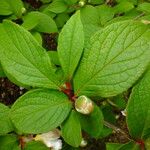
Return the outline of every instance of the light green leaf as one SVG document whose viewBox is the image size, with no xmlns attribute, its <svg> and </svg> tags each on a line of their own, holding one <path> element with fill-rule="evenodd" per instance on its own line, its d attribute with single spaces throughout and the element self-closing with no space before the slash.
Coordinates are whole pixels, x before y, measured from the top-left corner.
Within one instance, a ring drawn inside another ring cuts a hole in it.
<svg viewBox="0 0 150 150">
<path fill-rule="evenodd" d="M 21 17 L 23 10 L 24 9 L 25 9 L 23 5 L 23 2 L 20 0 L 4 0 L 8 2 L 6 3 L 8 3 L 11 10 L 17 17 Z"/>
<path fill-rule="evenodd" d="M 5 77 L 5 75 L 1 65 L 1 62 L 0 64 L 0 77 Z"/>
<path fill-rule="evenodd" d="M 24 27 L 28 30 L 34 29 L 35 30 L 39 32 L 43 32 L 48 33 L 57 32 L 57 28 L 56 24 L 53 19 L 49 16 L 43 13 L 36 11 L 35 11 L 28 13 L 24 18 L 24 23 L 21 25 Z"/>
<path fill-rule="evenodd" d="M 126 143 L 121 146 L 120 146 L 118 150 L 141 150 L 139 144 L 138 144 L 134 142 L 129 142 L 127 143 Z M 116 150 L 116 149 L 115 148 L 115 150 Z"/>
<path fill-rule="evenodd" d="M 143 138 L 147 135 L 149 134 L 150 136 L 150 83 L 150 70 L 148 70 L 143 77 L 133 89 L 130 97 L 128 102 L 127 111 L 127 122 L 130 133 L 134 138 Z"/>
<path fill-rule="evenodd" d="M 145 2 L 140 4 L 139 4 L 137 8 L 139 11 L 142 11 L 149 14 L 150 12 L 150 3 L 149 2 Z"/>
<path fill-rule="evenodd" d="M 12 107 L 11 114 L 11 118 L 14 124 L 18 130 L 23 132 L 26 133 L 40 133 L 47 132 L 59 126 L 69 114 L 71 108 L 71 104 L 69 101 L 67 96 L 61 92 L 49 90 L 44 90 L 38 89 L 40 90 L 35 90 L 28 92 L 17 100 Z"/>
<path fill-rule="evenodd" d="M 133 21 L 129 20 L 130 21 L 125 21 L 119 22 L 109 25 L 105 28 L 96 33 L 92 38 L 91 43 L 91 48 L 85 51 L 83 56 L 79 67 L 76 73 L 74 80 L 74 86 L 76 95 L 99 96 L 104 97 L 108 97 L 116 95 L 126 90 L 133 85 L 133 84 L 141 75 L 145 70 L 149 62 L 150 54 L 150 30 L 149 26 L 143 24 L 137 21 Z"/>
<path fill-rule="evenodd" d="M 31 33 L 40 45 L 42 46 L 42 37 L 40 33 L 38 32 L 31 32 Z"/>
<path fill-rule="evenodd" d="M 57 14 L 57 13 L 61 13 L 67 10 L 68 6 L 62 1 L 64 0 L 52 0 L 54 1 L 50 4 L 49 4 L 47 8 L 45 8 L 45 11 L 49 11 L 53 12 Z"/>
<path fill-rule="evenodd" d="M 13 129 L 14 129 L 11 121 L 9 115 L 10 117 L 10 109 L 6 106 L 0 103 L 0 135 L 5 134 L 9 132 L 13 131 Z"/>
<path fill-rule="evenodd" d="M 114 7 L 114 11 L 116 14 L 121 13 L 127 12 L 133 9 L 134 7 L 133 3 L 127 1 L 123 1 L 121 2 L 117 5 Z"/>
<path fill-rule="evenodd" d="M 0 15 L 9 15 L 13 13 L 11 9 L 9 4 L 8 4 L 6 0 L 0 0 Z"/>
<path fill-rule="evenodd" d="M 106 143 L 106 150 L 118 150 L 119 148 L 122 144 L 116 143 Z"/>
<path fill-rule="evenodd" d="M 43 87 L 48 88 L 57 89 L 59 88 L 59 84 L 55 76 L 54 77 L 54 72 L 51 66 L 51 63 L 48 54 L 44 50 L 28 31 L 27 32 L 24 28 L 20 27 L 14 23 L 6 21 L 1 25 L 0 26 L 0 53 L 1 53 L 0 57 L 2 65 L 7 74 L 11 75 L 14 82 L 17 84 L 20 83 L 28 86 L 39 87 Z"/>
<path fill-rule="evenodd" d="M 19 147 L 19 142 L 17 138 L 17 136 L 13 135 L 6 135 L 4 136 L 0 136 L 0 150 L 21 150 Z"/>
<path fill-rule="evenodd" d="M 79 114 L 80 122 L 81 122 L 81 126 L 83 130 L 90 134 L 90 136 L 95 137 L 95 138 L 99 137 L 100 134 L 102 130 L 103 126 L 103 116 L 101 111 L 98 106 L 94 105 L 94 110 L 91 114 L 86 116 L 86 115 Z"/>
<path fill-rule="evenodd" d="M 25 144 L 24 150 L 48 150 L 50 149 L 43 144 L 43 143 L 35 141 L 31 141 L 33 142 L 29 142 Z"/>
<path fill-rule="evenodd" d="M 80 9 L 81 20 L 83 24 L 84 34 L 84 44 L 86 48 L 89 43 L 89 41 L 92 35 L 102 27 L 100 27 L 101 23 L 100 25 L 100 20 L 98 12 L 96 8 L 90 5 L 86 5 L 86 6 Z"/>
<path fill-rule="evenodd" d="M 140 150 L 140 149 L 139 145 L 133 142 L 129 142 L 125 144 L 111 143 L 107 143 L 106 148 L 106 150 Z"/>
<path fill-rule="evenodd" d="M 104 4 L 104 5 L 97 6 L 96 8 L 97 8 L 100 19 L 101 24 L 104 25 L 105 25 L 106 22 L 111 20 L 111 18 L 112 20 L 114 16 L 114 12 L 113 8 L 109 7 L 109 6 Z"/>
<path fill-rule="evenodd" d="M 58 52 L 56 51 L 49 51 L 47 52 L 50 58 L 52 63 L 56 65 L 60 65 L 60 64 L 58 56 Z"/>
<path fill-rule="evenodd" d="M 84 44 L 84 36 L 83 27 L 80 18 L 80 12 L 77 12 L 76 14 L 71 17 L 71 18 L 63 28 L 59 36 L 58 43 L 58 54 L 60 61 L 61 64 L 66 77 L 66 79 L 70 80 L 71 79 L 78 64 L 83 50 Z"/>
<path fill-rule="evenodd" d="M 64 138 L 65 142 L 74 147 L 78 147 L 80 144 L 82 140 L 81 127 L 80 122 L 78 117 L 77 112 L 76 113 L 73 109 L 72 112 L 70 114 L 69 118 L 67 118 L 67 120 L 63 123 L 62 128 L 62 137 Z"/>
<path fill-rule="evenodd" d="M 87 1 L 91 4 L 94 4 L 95 5 L 104 3 L 104 0 L 89 0 Z"/>
</svg>

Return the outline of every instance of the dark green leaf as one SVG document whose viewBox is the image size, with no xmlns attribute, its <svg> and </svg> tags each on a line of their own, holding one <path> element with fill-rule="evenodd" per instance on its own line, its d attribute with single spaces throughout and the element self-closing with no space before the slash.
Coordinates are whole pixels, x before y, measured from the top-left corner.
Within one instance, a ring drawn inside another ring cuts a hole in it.
<svg viewBox="0 0 150 150">
<path fill-rule="evenodd" d="M 9 132 L 13 131 L 14 128 L 13 127 L 12 123 L 10 119 L 10 109 L 6 106 L 0 103 L 0 135 L 5 134 Z"/>
<path fill-rule="evenodd" d="M 19 142 L 17 138 L 17 136 L 13 135 L 6 135 L 4 136 L 0 136 L 0 150 L 21 150 L 19 147 Z"/>
<path fill-rule="evenodd" d="M 150 134 L 150 83 L 150 70 L 148 70 L 143 77 L 139 82 L 133 89 L 130 97 L 128 102 L 127 111 L 127 122 L 130 133 L 134 138 L 143 138 L 148 134 Z"/>
<path fill-rule="evenodd" d="M 70 145 L 74 147 L 78 147 L 80 145 L 82 138 L 81 129 L 80 122 L 78 116 L 76 111 L 75 113 L 74 109 L 70 114 L 70 115 L 64 123 L 63 122 L 62 129 L 62 135 L 65 141 L 66 142 Z"/>
<path fill-rule="evenodd" d="M 94 106 L 94 111 L 89 115 L 85 115 L 79 114 L 80 122 L 81 122 L 81 126 L 83 130 L 90 134 L 90 136 L 95 137 L 95 138 L 99 137 L 100 134 L 102 130 L 103 126 L 103 116 L 101 111 L 99 107 L 95 105 Z"/>
<path fill-rule="evenodd" d="M 49 148 L 44 145 L 44 144 L 40 142 L 33 141 L 31 142 L 27 142 L 29 143 L 25 144 L 25 146 L 24 150 L 49 150 Z"/>
</svg>

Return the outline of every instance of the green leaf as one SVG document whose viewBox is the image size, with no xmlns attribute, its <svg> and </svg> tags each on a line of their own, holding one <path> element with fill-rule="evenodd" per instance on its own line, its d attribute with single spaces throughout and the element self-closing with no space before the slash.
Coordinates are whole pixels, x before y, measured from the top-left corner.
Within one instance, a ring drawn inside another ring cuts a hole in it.
<svg viewBox="0 0 150 150">
<path fill-rule="evenodd" d="M 58 54 L 60 61 L 61 64 L 66 77 L 66 79 L 71 79 L 76 68 L 78 64 L 83 50 L 84 44 L 84 36 L 83 27 L 80 18 L 80 12 L 77 12 L 76 14 L 71 17 L 71 18 L 63 28 L 59 36 L 58 43 Z"/>
<path fill-rule="evenodd" d="M 58 28 L 62 28 L 67 21 L 67 19 L 68 21 L 70 17 L 69 14 L 65 13 L 60 13 L 62 14 L 58 14 L 55 20 Z M 69 0 L 67 0 L 67 1 L 68 1 Z"/>
<path fill-rule="evenodd" d="M 24 9 L 23 2 L 20 0 L 6 0 L 9 5 L 9 6 L 11 10 L 17 17 L 21 17 L 22 13 L 22 9 Z"/>
<path fill-rule="evenodd" d="M 10 117 L 10 111 L 9 107 L 6 106 L 0 103 L 0 135 L 5 134 L 9 132 L 13 131 L 13 129 L 14 129 L 11 121 L 9 115 Z"/>
<path fill-rule="evenodd" d="M 19 142 L 17 138 L 17 136 L 13 135 L 6 135 L 4 136 L 0 136 L 0 150 L 21 150 L 19 147 Z"/>
<path fill-rule="evenodd" d="M 45 90 L 37 89 L 39 90 L 35 90 L 28 92 L 24 95 L 19 98 L 12 107 L 11 114 L 11 118 L 14 124 L 18 130 L 23 132 L 26 133 L 40 133 L 47 132 L 59 126 L 64 120 L 68 115 L 68 112 L 69 114 L 71 108 L 71 104 L 68 99 L 67 96 L 60 92 L 56 91 L 49 90 Z"/>
<path fill-rule="evenodd" d="M 52 63 L 56 65 L 60 65 L 60 64 L 58 56 L 58 52 L 56 51 L 49 51 L 47 52 L 50 58 Z"/>
<path fill-rule="evenodd" d="M 9 4 L 8 4 L 6 0 L 0 0 L 0 15 L 11 15 L 13 13 L 11 9 Z"/>
<path fill-rule="evenodd" d="M 111 20 L 111 18 L 112 20 L 114 16 L 114 12 L 113 8 L 109 7 L 109 6 L 105 4 L 103 5 L 98 6 L 95 8 L 97 8 L 100 19 L 101 24 L 104 25 L 105 25 L 106 22 Z"/>
<path fill-rule="evenodd" d="M 140 149 L 139 145 L 133 142 L 129 142 L 125 144 L 113 143 L 107 143 L 106 148 L 106 150 L 140 150 Z"/>
<path fill-rule="evenodd" d="M 0 64 L 0 77 L 5 77 L 5 75 L 1 65 L 1 62 Z"/>
<path fill-rule="evenodd" d="M 127 143 L 126 143 L 121 146 L 120 146 L 118 150 L 141 150 L 140 146 L 138 146 L 140 145 L 134 142 L 129 142 Z M 116 149 L 115 148 L 115 150 L 116 150 Z"/>
<path fill-rule="evenodd" d="M 58 89 L 59 88 L 59 84 L 55 76 L 54 75 L 54 69 L 52 69 L 50 60 L 48 54 L 44 50 L 28 31 L 27 31 L 23 28 L 11 22 L 5 21 L 2 26 L 1 24 L 0 27 L 0 44 L 1 42 L 0 49 L 0 53 L 1 53 L 0 57 L 2 65 L 2 66 L 7 73 L 7 74 L 11 75 L 13 80 L 16 84 L 20 83 L 28 86 L 39 87 L 43 87 L 47 88 Z"/>
<path fill-rule="evenodd" d="M 67 10 L 68 6 L 62 1 L 64 0 L 52 0 L 54 1 L 50 4 L 49 5 L 46 9 L 45 7 L 45 11 L 49 11 L 53 12 L 57 14 L 57 13 L 61 13 Z"/>
<path fill-rule="evenodd" d="M 42 37 L 40 33 L 38 32 L 31 32 L 31 33 L 40 45 L 42 46 Z"/>
<path fill-rule="evenodd" d="M 65 142 L 74 147 L 78 147 L 80 144 L 82 140 L 81 127 L 80 122 L 78 117 L 77 112 L 76 113 L 73 109 L 72 112 L 70 114 L 69 119 L 68 117 L 64 123 L 63 122 L 62 129 L 62 137 L 64 138 Z"/>
<path fill-rule="evenodd" d="M 94 4 L 95 5 L 104 3 L 104 0 L 89 0 L 87 1 L 91 4 Z"/>
<path fill-rule="evenodd" d="M 107 143 L 106 146 L 106 150 L 118 150 L 121 145 L 122 144 L 116 143 Z"/>
<path fill-rule="evenodd" d="M 84 34 L 84 44 L 86 48 L 89 43 L 89 41 L 92 35 L 101 28 L 100 25 L 100 20 L 98 12 L 96 8 L 90 5 L 86 5 L 86 6 L 80 9 L 81 20 L 83 24 Z"/>
<path fill-rule="evenodd" d="M 150 52 L 150 31 L 149 26 L 143 24 L 137 21 L 133 21 L 129 20 L 130 21 L 125 21 L 119 22 L 109 25 L 105 28 L 96 33 L 91 39 L 91 48 L 85 51 L 83 56 L 79 67 L 76 73 L 74 80 L 74 86 L 76 95 L 80 95 L 95 96 L 108 97 L 116 95 L 121 93 L 131 87 L 135 82 L 141 75 L 145 70 L 149 62 Z"/>
<path fill-rule="evenodd" d="M 147 135 L 150 134 L 150 83 L 150 70 L 148 70 L 143 77 L 133 89 L 130 97 L 128 102 L 127 111 L 127 122 L 130 133 L 134 138 L 143 138 Z"/>
<path fill-rule="evenodd" d="M 73 5 L 77 3 L 79 0 L 64 0 L 65 3 L 69 5 Z"/>
<path fill-rule="evenodd" d="M 28 30 L 34 29 L 35 30 L 39 32 L 51 33 L 56 32 L 57 32 L 57 28 L 56 24 L 53 19 L 49 16 L 43 13 L 36 11 L 35 11 L 28 13 L 24 18 L 24 23 L 21 25 L 24 27 Z"/>
<path fill-rule="evenodd" d="M 48 150 L 50 149 L 43 144 L 43 143 L 35 141 L 31 141 L 33 142 L 27 142 L 29 143 L 25 144 L 25 146 L 24 150 Z"/>
<path fill-rule="evenodd" d="M 116 14 L 121 13 L 127 12 L 133 9 L 134 7 L 133 3 L 127 1 L 123 1 L 121 2 L 117 5 L 114 7 L 114 10 Z"/>
<path fill-rule="evenodd" d="M 81 126 L 83 130 L 90 134 L 90 136 L 95 137 L 95 138 L 99 137 L 100 134 L 102 130 L 103 126 L 103 116 L 101 111 L 98 106 L 94 105 L 94 110 L 91 114 L 86 116 L 86 115 L 79 114 L 80 122 L 81 122 Z"/>
<path fill-rule="evenodd" d="M 139 11 L 142 11 L 149 14 L 150 12 L 150 3 L 149 2 L 145 2 L 140 4 L 139 4 L 137 8 Z"/>
</svg>

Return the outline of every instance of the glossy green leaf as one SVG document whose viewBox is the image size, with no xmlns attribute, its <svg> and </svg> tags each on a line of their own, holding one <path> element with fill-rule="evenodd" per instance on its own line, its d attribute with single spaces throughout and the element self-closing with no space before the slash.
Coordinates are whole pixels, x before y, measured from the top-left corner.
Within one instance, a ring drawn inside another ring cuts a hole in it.
<svg viewBox="0 0 150 150">
<path fill-rule="evenodd" d="M 28 31 L 27 32 L 24 28 L 20 27 L 14 23 L 6 21 L 0 27 L 0 44 L 1 42 L 0 49 L 0 53 L 1 53 L 0 57 L 2 65 L 7 74 L 11 75 L 13 80 L 16 84 L 20 83 L 28 86 L 39 87 L 43 87 L 55 89 L 58 89 L 59 84 L 55 76 L 54 77 L 54 72 L 51 66 L 51 63 L 48 54 L 44 50 Z"/>
<path fill-rule="evenodd" d="M 58 52 L 56 51 L 49 51 L 47 52 L 50 58 L 52 63 L 56 65 L 60 65 L 60 62 L 58 56 Z"/>
<path fill-rule="evenodd" d="M 5 77 L 5 75 L 1 65 L 0 63 L 0 77 Z"/>
<path fill-rule="evenodd" d="M 42 46 L 42 41 L 43 43 L 42 39 L 42 35 L 38 32 L 31 32 L 31 33 L 40 45 Z"/>
<path fill-rule="evenodd" d="M 13 13 L 11 9 L 9 4 L 8 4 L 6 0 L 0 0 L 0 15 L 9 15 Z"/>
<path fill-rule="evenodd" d="M 27 142 L 29 143 L 25 144 L 24 150 L 48 150 L 50 149 L 43 144 L 43 143 L 35 141 L 31 141 L 33 142 Z"/>
<path fill-rule="evenodd" d="M 112 19 L 113 19 L 115 13 L 114 12 L 113 8 L 112 7 L 108 7 L 110 6 L 103 4 L 105 5 L 101 5 L 97 7 L 95 8 L 97 8 L 100 19 L 101 24 L 104 25 L 105 25 L 106 22 L 111 20 Z"/>
<path fill-rule="evenodd" d="M 89 41 L 92 35 L 101 28 L 100 20 L 98 12 L 96 8 L 90 5 L 86 5 L 86 6 L 80 9 L 81 20 L 83 24 L 84 36 L 84 44 L 86 48 L 89 43 Z"/>
<path fill-rule="evenodd" d="M 130 133 L 134 138 L 143 138 L 147 135 L 149 134 L 150 136 L 150 83 L 150 70 L 148 70 L 144 75 L 143 77 L 139 82 L 133 89 L 130 97 L 128 102 L 127 111 L 127 122 Z"/>
<path fill-rule="evenodd" d="M 143 2 L 145 3 L 141 3 L 140 6 L 139 4 L 137 9 L 140 11 L 142 11 L 149 14 L 150 12 L 150 3 L 148 2 Z"/>
<path fill-rule="evenodd" d="M 123 1 L 121 2 L 117 5 L 114 7 L 114 11 L 116 14 L 121 13 L 127 12 L 133 9 L 134 7 L 133 3 L 127 1 Z"/>
<path fill-rule="evenodd" d="M 8 3 L 11 10 L 17 17 L 21 17 L 23 10 L 24 9 L 25 9 L 23 5 L 23 2 L 20 0 L 4 0 L 8 2 L 6 3 Z"/>
<path fill-rule="evenodd" d="M 106 150 L 118 150 L 121 145 L 122 144 L 116 143 L 107 143 L 106 146 Z"/>
<path fill-rule="evenodd" d="M 104 3 L 104 0 L 88 0 L 89 3 L 92 4 L 96 5 Z"/>
<path fill-rule="evenodd" d="M 49 131 L 59 126 L 64 120 L 68 115 L 68 112 L 69 114 L 71 108 L 71 104 L 68 99 L 67 96 L 62 93 L 57 91 L 48 90 L 44 90 L 38 89 L 40 90 L 34 90 L 29 92 L 22 96 L 16 101 L 12 107 L 11 114 L 11 118 L 14 124 L 18 130 L 23 132 L 26 133 L 41 133 Z"/>
<path fill-rule="evenodd" d="M 14 124 L 18 130 L 23 132 L 26 133 L 40 133 L 47 132 L 59 126 L 69 114 L 71 107 L 71 105 L 67 97 L 67 96 L 62 93 L 57 91 L 46 90 L 42 90 L 38 89 L 40 90 L 34 90 L 27 93 L 19 98 L 12 107 L 11 114 L 11 118 Z"/>
<path fill-rule="evenodd" d="M 49 16 L 43 13 L 36 11 L 34 11 L 29 13 L 24 17 L 24 21 L 22 25 L 24 27 L 28 30 L 34 29 L 35 30 L 39 32 L 43 32 L 48 33 L 57 32 L 57 28 L 56 24 L 53 19 Z"/>
<path fill-rule="evenodd" d="M 77 12 L 76 14 L 71 17 L 71 18 L 66 24 L 63 28 L 59 36 L 58 43 L 58 54 L 60 61 L 61 64 L 66 77 L 66 79 L 70 80 L 71 79 L 78 64 L 83 50 L 84 44 L 84 36 L 83 27 L 80 18 L 80 12 Z"/>
<path fill-rule="evenodd" d="M 76 95 L 98 96 L 105 97 L 113 96 L 123 92 L 133 85 L 138 78 L 142 75 L 146 68 L 149 63 L 150 51 L 150 30 L 149 26 L 143 24 L 137 21 L 133 21 L 129 20 L 130 21 L 125 21 L 119 22 L 112 24 L 101 30 L 94 35 L 91 40 L 91 48 L 85 51 L 83 56 L 79 67 L 76 73 L 74 80 L 74 86 Z"/>
<path fill-rule="evenodd" d="M 21 150 L 19 146 L 19 142 L 17 138 L 17 136 L 13 135 L 6 135 L 4 136 L 0 136 L 0 150 Z"/>
<path fill-rule="evenodd" d="M 74 147 L 78 147 L 80 144 L 82 139 L 81 128 L 80 122 L 78 116 L 76 111 L 75 113 L 74 109 L 70 114 L 70 115 L 63 124 L 62 127 L 62 137 L 64 138 L 65 142 Z"/>
<path fill-rule="evenodd" d="M 140 146 L 136 143 L 134 142 L 129 142 L 127 143 L 126 143 L 121 146 L 120 146 L 118 150 L 141 150 Z M 115 150 L 116 150 L 116 149 L 115 148 Z"/>
<path fill-rule="evenodd" d="M 85 115 L 79 114 L 80 122 L 81 122 L 81 126 L 83 130 L 90 134 L 90 136 L 95 137 L 95 138 L 99 137 L 100 134 L 102 130 L 103 126 L 103 116 L 101 111 L 99 107 L 95 105 L 94 106 L 94 111 L 89 115 Z"/>
<path fill-rule="evenodd" d="M 13 127 L 12 123 L 10 119 L 10 109 L 6 106 L 0 103 L 0 135 L 5 134 L 9 132 L 13 131 L 14 128 Z"/>
<path fill-rule="evenodd" d="M 53 0 L 53 2 L 49 4 L 49 6 L 44 10 L 49 11 L 56 13 L 57 15 L 57 13 L 61 13 L 67 10 L 68 6 L 65 4 L 63 0 Z"/>
</svg>

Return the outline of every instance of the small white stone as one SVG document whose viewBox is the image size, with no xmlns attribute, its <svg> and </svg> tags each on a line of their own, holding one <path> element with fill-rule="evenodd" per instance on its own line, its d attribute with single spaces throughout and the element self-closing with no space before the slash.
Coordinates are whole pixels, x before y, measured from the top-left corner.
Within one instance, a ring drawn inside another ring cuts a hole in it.
<svg viewBox="0 0 150 150">
<path fill-rule="evenodd" d="M 87 145 L 87 141 L 84 139 L 82 139 L 80 146 L 81 147 L 86 147 Z"/>
<path fill-rule="evenodd" d="M 126 109 L 122 111 L 121 110 L 121 114 L 124 116 L 127 116 L 127 112 Z"/>
</svg>

